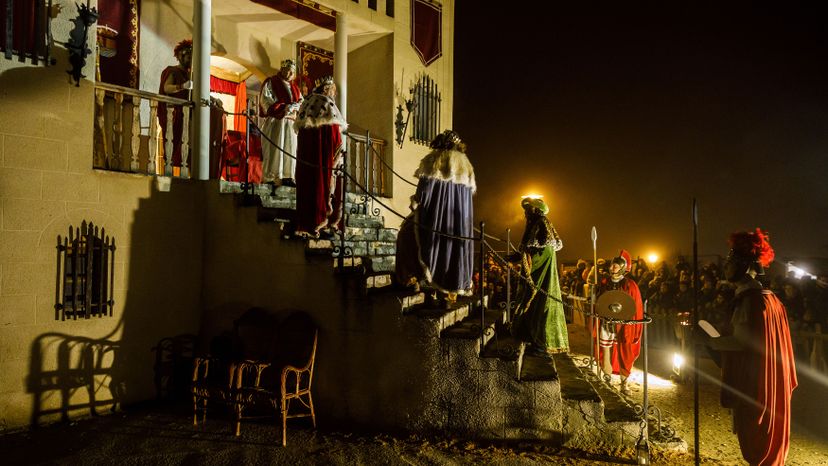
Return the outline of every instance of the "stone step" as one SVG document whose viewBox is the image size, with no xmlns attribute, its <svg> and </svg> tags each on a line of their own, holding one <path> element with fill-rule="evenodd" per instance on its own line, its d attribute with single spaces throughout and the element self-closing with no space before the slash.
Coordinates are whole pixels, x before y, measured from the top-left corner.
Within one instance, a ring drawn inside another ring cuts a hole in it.
<svg viewBox="0 0 828 466">
<path fill-rule="evenodd" d="M 604 420 L 608 423 L 613 423 L 638 422 L 641 418 L 636 412 L 635 408 L 617 391 L 612 387 L 608 386 L 605 382 L 598 380 L 596 376 L 590 377 L 587 371 L 587 376 L 592 380 L 592 384 L 604 404 Z M 587 370 L 581 368 L 582 373 Z"/>
<path fill-rule="evenodd" d="M 551 356 L 530 354 L 524 351 L 522 361 L 522 367 L 520 373 L 520 380 L 525 382 L 548 381 L 559 381 L 559 376 L 553 358 L 549 357 Z"/>
<path fill-rule="evenodd" d="M 553 355 L 553 359 L 561 382 L 561 396 L 563 400 L 580 401 L 584 401 L 600 403 L 601 399 L 594 387 L 587 379 L 586 375 L 577 367 L 571 355 L 564 353 L 558 353 Z"/>
<path fill-rule="evenodd" d="M 503 311 L 498 309 L 489 309 L 485 310 L 483 320 L 483 331 L 481 334 L 481 315 L 478 307 L 471 312 L 464 320 L 444 330 L 441 334 L 441 338 L 463 340 L 474 342 L 474 353 L 478 354 L 494 336 L 496 331 L 496 325 L 504 323 L 505 315 Z"/>
<path fill-rule="evenodd" d="M 367 291 L 375 291 L 378 289 L 382 289 L 390 287 L 393 283 L 391 275 L 386 273 L 381 273 L 373 275 L 370 274 L 364 277 L 365 289 Z"/>
<path fill-rule="evenodd" d="M 385 228 L 384 216 L 377 216 L 361 214 L 347 214 L 347 225 L 351 227 L 362 228 Z"/>
<path fill-rule="evenodd" d="M 438 307 L 426 305 L 424 299 L 422 303 L 411 307 L 404 313 L 408 316 L 412 316 L 427 322 L 435 329 L 435 336 L 439 335 L 448 328 L 461 322 L 468 317 L 471 308 L 470 303 L 460 301 L 448 307 Z"/>
</svg>

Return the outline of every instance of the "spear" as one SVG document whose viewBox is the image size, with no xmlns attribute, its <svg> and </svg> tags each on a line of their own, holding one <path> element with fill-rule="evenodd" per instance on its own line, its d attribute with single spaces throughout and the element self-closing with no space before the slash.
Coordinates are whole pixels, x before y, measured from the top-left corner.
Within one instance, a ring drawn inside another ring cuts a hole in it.
<svg viewBox="0 0 828 466">
<path fill-rule="evenodd" d="M 698 310 L 698 250 L 698 208 L 696 199 L 694 197 L 692 208 L 693 238 L 693 316 L 692 321 L 693 323 L 691 335 L 695 331 L 698 326 L 699 321 Z M 698 345 L 693 343 L 694 375 L 693 385 L 694 403 L 694 458 L 696 466 L 700 465 L 699 418 L 699 358 Z"/>
<path fill-rule="evenodd" d="M 595 349 L 598 343 L 598 330 L 596 326 L 597 322 L 597 318 L 595 317 L 595 310 L 597 282 L 597 231 L 595 226 L 593 226 L 591 232 L 591 236 L 593 247 L 593 277 L 594 283 L 591 289 L 591 324 L 592 329 L 595 333 L 595 343 L 590 345 L 590 369 L 592 370 L 594 365 L 596 365 L 596 361 Z"/>
</svg>

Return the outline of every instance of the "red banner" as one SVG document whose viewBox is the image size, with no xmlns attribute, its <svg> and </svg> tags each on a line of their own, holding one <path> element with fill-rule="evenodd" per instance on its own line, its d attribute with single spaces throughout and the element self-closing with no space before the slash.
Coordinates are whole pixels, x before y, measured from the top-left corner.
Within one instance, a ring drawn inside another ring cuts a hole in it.
<svg viewBox="0 0 828 466">
<path fill-rule="evenodd" d="M 426 67 L 436 60 L 442 55 L 442 6 L 429 0 L 411 0 L 411 44 Z"/>
<path fill-rule="evenodd" d="M 332 52 L 301 42 L 297 43 L 298 54 L 298 67 L 297 80 L 304 96 L 311 91 L 318 79 L 328 76 L 332 76 L 334 71 L 334 56 Z"/>
</svg>

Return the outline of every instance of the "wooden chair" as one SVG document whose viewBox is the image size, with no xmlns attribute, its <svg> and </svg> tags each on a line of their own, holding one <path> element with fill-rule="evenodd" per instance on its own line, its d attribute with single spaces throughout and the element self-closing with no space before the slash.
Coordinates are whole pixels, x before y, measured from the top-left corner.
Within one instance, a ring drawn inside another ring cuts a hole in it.
<svg viewBox="0 0 828 466">
<path fill-rule="evenodd" d="M 315 414 L 311 392 L 318 336 L 318 330 L 308 315 L 303 312 L 294 312 L 278 325 L 275 353 L 271 360 L 258 360 L 248 359 L 239 363 L 234 384 L 235 390 L 234 398 L 236 419 L 235 433 L 239 436 L 241 419 L 256 416 L 246 416 L 245 411 L 256 406 L 268 406 L 280 413 L 282 428 L 282 445 L 286 445 L 287 418 L 310 417 L 314 428 L 316 427 Z M 291 410 L 291 403 L 295 400 L 294 407 L 299 405 L 300 411 Z"/>
</svg>

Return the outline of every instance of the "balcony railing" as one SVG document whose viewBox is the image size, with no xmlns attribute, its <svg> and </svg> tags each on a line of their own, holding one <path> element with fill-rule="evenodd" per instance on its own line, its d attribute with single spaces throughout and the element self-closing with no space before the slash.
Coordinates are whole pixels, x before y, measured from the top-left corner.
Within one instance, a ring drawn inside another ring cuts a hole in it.
<svg viewBox="0 0 828 466">
<path fill-rule="evenodd" d="M 362 134 L 350 132 L 348 138 L 348 153 L 346 159 L 346 171 L 362 186 L 371 194 L 386 197 L 392 197 L 389 180 L 387 179 L 388 171 L 386 165 L 386 142 L 381 139 L 370 137 L 370 133 Z M 348 192 L 363 192 L 348 179 L 345 186 Z"/>
<path fill-rule="evenodd" d="M 53 9 L 52 0 L 0 0 L 0 52 L 0 56 L 10 60 L 16 57 L 21 63 L 30 60 L 32 64 L 42 63 L 48 66 L 54 64 L 50 49 L 51 39 L 51 23 L 50 19 Z"/>
<path fill-rule="evenodd" d="M 190 178 L 190 146 L 189 142 L 191 102 L 185 100 L 105 83 L 96 83 L 94 162 L 94 168 L 143 174 L 172 176 Z M 180 162 L 172 157 L 175 152 L 180 152 Z M 166 120 L 166 126 L 162 132 L 159 121 Z"/>
</svg>

